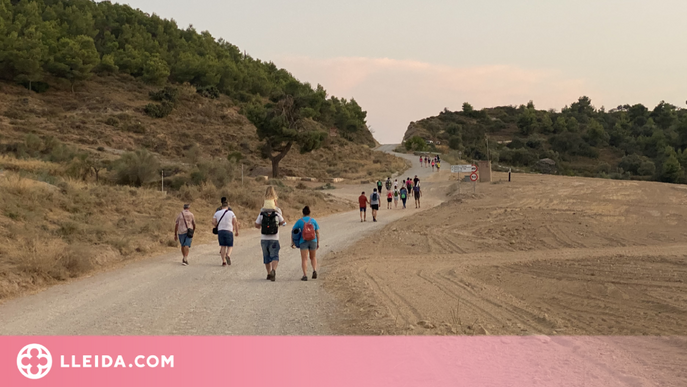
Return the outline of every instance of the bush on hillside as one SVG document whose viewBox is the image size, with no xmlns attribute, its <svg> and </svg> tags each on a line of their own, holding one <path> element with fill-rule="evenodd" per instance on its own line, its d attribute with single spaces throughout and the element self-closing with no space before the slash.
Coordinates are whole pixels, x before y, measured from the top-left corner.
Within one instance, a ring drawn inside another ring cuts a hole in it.
<svg viewBox="0 0 687 387">
<path fill-rule="evenodd" d="M 145 149 L 140 149 L 133 152 L 128 152 L 123 154 L 114 164 L 114 169 L 116 173 L 116 177 L 117 183 L 139 187 L 149 184 L 157 180 L 160 169 L 160 164 L 156 157 Z"/>
</svg>

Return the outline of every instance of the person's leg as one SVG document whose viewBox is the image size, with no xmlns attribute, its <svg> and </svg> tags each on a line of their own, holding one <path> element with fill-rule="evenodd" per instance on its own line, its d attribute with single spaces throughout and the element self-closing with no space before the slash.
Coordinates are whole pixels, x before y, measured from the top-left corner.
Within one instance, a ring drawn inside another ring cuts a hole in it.
<svg viewBox="0 0 687 387">
<path fill-rule="evenodd" d="M 276 280 L 276 270 L 278 265 L 279 259 L 279 255 L 280 245 L 279 241 L 270 241 L 269 248 L 270 257 L 271 261 L 271 276 L 272 276 L 271 280 L 274 281 Z"/>
<path fill-rule="evenodd" d="M 268 248 L 267 244 L 265 240 L 261 240 L 261 247 L 263 255 L 263 262 L 265 266 L 268 276 L 267 280 L 268 279 L 270 279 L 269 274 L 270 276 L 271 268 L 271 263 L 269 259 L 269 255 Z"/>
<path fill-rule="evenodd" d="M 363 221 L 366 221 L 366 207 L 363 212 Z"/>
<path fill-rule="evenodd" d="M 360 219 L 362 223 L 363 220 L 363 212 L 361 208 L 360 210 Z"/>
<path fill-rule="evenodd" d="M 220 254 L 222 262 L 222 263 L 226 263 L 227 251 L 227 247 L 225 246 L 221 246 L 220 250 Z"/>
<path fill-rule="evenodd" d="M 185 260 L 187 259 L 190 251 L 190 248 L 187 246 L 182 246 L 182 249 L 181 247 L 183 257 Z"/>
<path fill-rule="evenodd" d="M 316 274 L 318 266 L 317 263 L 316 254 L 317 250 L 309 250 L 310 256 L 311 265 L 313 269 L 313 274 L 314 278 L 317 278 L 317 274 Z"/>
<path fill-rule="evenodd" d="M 301 251 L 300 249 L 302 264 L 302 268 L 303 276 L 306 277 L 307 277 L 307 270 L 308 252 L 310 252 L 306 249 L 302 249 Z"/>
</svg>

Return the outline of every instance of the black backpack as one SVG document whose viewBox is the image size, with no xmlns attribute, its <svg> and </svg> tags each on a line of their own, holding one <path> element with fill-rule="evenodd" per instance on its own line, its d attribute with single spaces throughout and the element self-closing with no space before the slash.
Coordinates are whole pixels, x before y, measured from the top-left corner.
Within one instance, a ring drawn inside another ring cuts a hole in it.
<svg viewBox="0 0 687 387">
<path fill-rule="evenodd" d="M 371 197 L 371 200 L 374 201 L 378 201 L 378 195 L 377 193 L 373 193 Z"/>
<path fill-rule="evenodd" d="M 273 235 L 277 234 L 278 230 L 278 215 L 276 211 L 272 211 L 268 212 L 262 212 L 261 233 L 264 235 Z"/>
</svg>

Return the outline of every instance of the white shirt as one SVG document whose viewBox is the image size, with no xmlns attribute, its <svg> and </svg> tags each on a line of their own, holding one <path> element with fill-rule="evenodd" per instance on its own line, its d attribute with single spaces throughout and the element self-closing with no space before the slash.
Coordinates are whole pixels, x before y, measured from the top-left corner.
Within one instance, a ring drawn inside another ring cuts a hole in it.
<svg viewBox="0 0 687 387">
<path fill-rule="evenodd" d="M 232 220 L 236 217 L 232 210 L 221 209 L 214 214 L 213 219 L 220 221 L 220 217 L 222 221 L 218 223 L 217 230 L 224 230 L 228 231 L 233 232 L 233 224 Z M 225 212 L 226 210 L 226 215 L 222 216 Z"/>
<path fill-rule="evenodd" d="M 261 240 L 279 240 L 279 227 L 276 234 L 272 235 L 267 235 L 261 234 Z M 282 213 L 281 209 L 277 208 L 276 210 L 277 216 L 277 221 L 278 225 L 283 225 L 285 221 L 282 215 Z M 263 224 L 262 223 L 263 218 L 262 211 L 261 212 L 257 218 L 255 223 L 259 225 Z M 269 211 L 271 210 L 266 210 Z"/>
</svg>

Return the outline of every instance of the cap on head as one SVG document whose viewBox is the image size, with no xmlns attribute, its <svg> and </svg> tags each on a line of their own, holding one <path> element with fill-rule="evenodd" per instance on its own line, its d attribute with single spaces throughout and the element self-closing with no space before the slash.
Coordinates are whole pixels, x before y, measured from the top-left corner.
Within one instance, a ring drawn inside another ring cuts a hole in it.
<svg viewBox="0 0 687 387">
<path fill-rule="evenodd" d="M 184 209 L 188 209 L 190 208 L 190 204 L 184 204 L 183 207 Z"/>
</svg>

